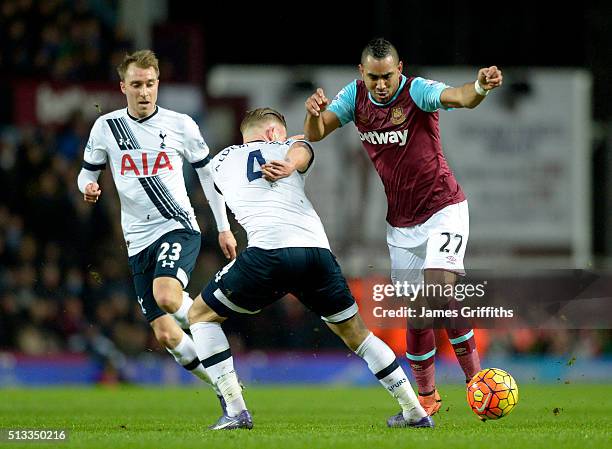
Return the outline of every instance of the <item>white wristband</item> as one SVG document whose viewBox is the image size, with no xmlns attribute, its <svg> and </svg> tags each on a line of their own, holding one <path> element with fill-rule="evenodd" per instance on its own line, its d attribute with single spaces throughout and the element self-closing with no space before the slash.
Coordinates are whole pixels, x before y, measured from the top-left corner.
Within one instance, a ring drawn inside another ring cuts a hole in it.
<svg viewBox="0 0 612 449">
<path fill-rule="evenodd" d="M 489 90 L 484 90 L 477 79 L 474 84 L 474 87 L 477 94 L 481 96 L 486 96 L 489 94 Z"/>
</svg>

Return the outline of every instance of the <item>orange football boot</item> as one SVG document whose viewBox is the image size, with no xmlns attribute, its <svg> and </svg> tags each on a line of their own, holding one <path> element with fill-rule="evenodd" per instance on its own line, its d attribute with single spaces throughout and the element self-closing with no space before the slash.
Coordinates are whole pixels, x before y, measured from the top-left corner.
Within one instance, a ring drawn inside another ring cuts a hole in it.
<svg viewBox="0 0 612 449">
<path fill-rule="evenodd" d="M 420 404 L 424 409 L 429 416 L 432 416 L 438 412 L 441 406 L 442 400 L 436 388 L 433 392 L 424 396 L 419 393 L 418 398 Z"/>
</svg>

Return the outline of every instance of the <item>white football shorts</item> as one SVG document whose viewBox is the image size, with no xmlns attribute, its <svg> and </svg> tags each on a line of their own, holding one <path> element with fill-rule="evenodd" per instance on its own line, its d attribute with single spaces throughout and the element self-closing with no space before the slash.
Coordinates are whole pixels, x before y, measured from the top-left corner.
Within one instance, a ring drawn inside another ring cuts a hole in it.
<svg viewBox="0 0 612 449">
<path fill-rule="evenodd" d="M 424 223 L 409 227 L 398 228 L 387 224 L 387 241 L 389 248 L 392 268 L 391 277 L 394 283 L 398 282 L 422 283 L 424 269 L 438 269 L 455 272 L 460 275 L 464 275 L 464 257 L 469 235 L 469 216 L 467 199 L 462 202 L 447 206 L 434 214 Z"/>
</svg>

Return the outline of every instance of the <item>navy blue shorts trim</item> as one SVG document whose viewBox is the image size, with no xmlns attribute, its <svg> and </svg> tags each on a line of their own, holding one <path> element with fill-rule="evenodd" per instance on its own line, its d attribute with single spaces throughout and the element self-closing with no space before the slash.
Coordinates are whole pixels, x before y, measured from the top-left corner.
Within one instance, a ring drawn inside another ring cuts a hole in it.
<svg viewBox="0 0 612 449">
<path fill-rule="evenodd" d="M 244 251 L 232 262 L 219 271 L 202 292 L 203 300 L 221 317 L 242 316 L 249 314 L 254 314 L 290 293 L 296 296 L 304 305 L 327 321 L 334 323 L 345 321 L 357 313 L 357 306 L 334 255 L 326 248 L 285 248 L 270 250 L 251 247 Z"/>
<path fill-rule="evenodd" d="M 171 277 L 177 279 L 185 289 L 188 283 L 200 251 L 201 241 L 201 233 L 183 228 L 166 233 L 152 244 L 137 254 L 129 258 L 128 262 L 131 270 L 138 302 L 145 318 L 150 322 L 166 313 L 157 304 L 153 295 L 153 279 L 160 277 Z"/>
</svg>

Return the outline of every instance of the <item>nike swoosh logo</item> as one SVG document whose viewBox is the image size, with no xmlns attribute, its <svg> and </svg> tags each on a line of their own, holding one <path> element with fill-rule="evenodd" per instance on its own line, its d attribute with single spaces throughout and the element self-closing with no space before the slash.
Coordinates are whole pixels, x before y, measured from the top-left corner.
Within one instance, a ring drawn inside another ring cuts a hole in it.
<svg viewBox="0 0 612 449">
<path fill-rule="evenodd" d="M 238 421 L 233 420 L 232 421 L 228 421 L 220 425 L 215 426 L 213 430 L 217 430 L 226 428 L 227 427 L 232 424 L 234 424 Z"/>
<path fill-rule="evenodd" d="M 481 407 L 475 407 L 475 409 L 478 413 L 482 413 L 485 409 L 487 406 L 490 399 L 492 395 L 492 393 L 489 393 L 486 397 L 486 398 Z"/>
</svg>

